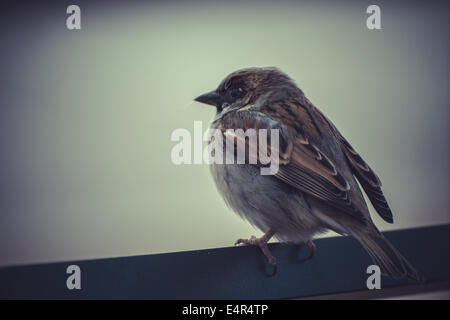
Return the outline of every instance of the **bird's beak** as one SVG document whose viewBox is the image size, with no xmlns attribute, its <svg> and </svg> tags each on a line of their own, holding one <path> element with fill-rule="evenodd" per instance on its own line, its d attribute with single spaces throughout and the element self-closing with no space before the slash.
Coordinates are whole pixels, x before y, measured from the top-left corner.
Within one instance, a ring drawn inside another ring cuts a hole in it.
<svg viewBox="0 0 450 320">
<path fill-rule="evenodd" d="M 223 100 L 222 96 L 215 92 L 216 91 L 212 91 L 207 93 L 206 93 L 194 99 L 194 101 L 200 102 L 206 104 L 218 107 L 219 108 L 223 104 Z"/>
</svg>

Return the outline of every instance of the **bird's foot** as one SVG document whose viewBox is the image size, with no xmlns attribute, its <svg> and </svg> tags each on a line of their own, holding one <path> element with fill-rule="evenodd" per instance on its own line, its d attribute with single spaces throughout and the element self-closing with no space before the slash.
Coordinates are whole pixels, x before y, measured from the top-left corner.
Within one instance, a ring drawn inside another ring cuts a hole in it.
<svg viewBox="0 0 450 320">
<path fill-rule="evenodd" d="M 310 240 L 306 241 L 306 243 L 309 249 L 310 253 L 309 257 L 307 258 L 310 259 L 314 256 L 316 249 L 316 247 L 314 243 Z"/>
<path fill-rule="evenodd" d="M 259 238 L 254 237 L 256 236 L 251 236 L 250 239 L 238 239 L 235 243 L 235 245 L 243 244 L 244 245 L 254 245 L 258 246 L 266 257 L 268 261 L 271 266 L 276 267 L 276 260 L 271 253 L 269 249 L 267 244 L 270 239 L 274 234 L 273 230 L 269 230 L 268 232 L 261 237 Z"/>
</svg>

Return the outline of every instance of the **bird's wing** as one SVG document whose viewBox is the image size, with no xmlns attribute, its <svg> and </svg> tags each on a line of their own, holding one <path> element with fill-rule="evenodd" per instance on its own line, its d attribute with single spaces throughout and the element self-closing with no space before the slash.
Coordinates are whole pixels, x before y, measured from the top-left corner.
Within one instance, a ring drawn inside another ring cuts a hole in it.
<svg viewBox="0 0 450 320">
<path fill-rule="evenodd" d="M 301 134 L 316 141 L 323 139 L 322 135 L 323 131 L 330 130 L 334 139 L 345 156 L 352 175 L 357 178 L 378 214 L 387 222 L 393 223 L 393 216 L 386 199 L 381 189 L 381 181 L 375 173 L 342 135 L 330 120 L 316 108 L 303 96 L 285 100 L 283 104 L 283 108 L 274 108 L 268 105 L 262 108 L 268 112 L 271 116 L 276 118 Z M 353 197 L 357 197 L 357 193 L 353 193 Z M 295 124 L 294 119 L 300 120 Z M 293 118 L 291 114 L 296 115 Z"/>
<path fill-rule="evenodd" d="M 353 173 L 356 177 L 367 195 L 376 211 L 386 222 L 393 223 L 393 215 L 385 197 L 381 189 L 381 182 L 376 174 L 340 133 L 338 133 L 341 148 L 344 153 Z"/>
<path fill-rule="evenodd" d="M 276 119 L 261 109 L 257 110 L 248 109 L 226 113 L 220 120 L 219 129 L 225 133 L 228 129 L 253 129 L 257 131 L 261 129 L 279 129 L 279 169 L 274 176 L 295 188 L 325 202 L 329 205 L 338 209 L 363 222 L 367 221 L 365 214 L 352 203 L 350 195 L 350 184 L 339 171 L 334 163 L 306 136 L 286 125 L 288 118 L 284 121 Z M 255 149 L 248 146 L 248 142 L 246 138 L 246 153 L 250 153 L 249 157 L 258 157 Z M 238 137 L 232 137 L 232 141 L 238 146 Z M 267 148 L 270 149 L 271 144 L 267 142 Z M 274 151 L 268 150 L 267 155 Z"/>
<path fill-rule="evenodd" d="M 316 108 L 312 104 L 310 101 L 303 96 L 298 96 L 293 98 L 285 100 L 283 104 L 283 108 L 274 108 L 269 105 L 265 105 L 262 109 L 267 111 L 273 117 L 286 124 L 298 132 L 317 141 L 323 139 L 322 135 L 323 131 L 330 130 L 337 143 L 344 154 L 352 174 L 357 178 L 378 214 L 387 222 L 393 223 L 393 216 L 386 199 L 381 189 L 381 181 L 375 173 L 341 134 L 331 121 Z M 353 193 L 353 197 L 357 196 L 357 193 Z M 296 124 L 295 119 L 299 120 Z M 293 118 L 291 114 L 296 115 Z"/>
</svg>

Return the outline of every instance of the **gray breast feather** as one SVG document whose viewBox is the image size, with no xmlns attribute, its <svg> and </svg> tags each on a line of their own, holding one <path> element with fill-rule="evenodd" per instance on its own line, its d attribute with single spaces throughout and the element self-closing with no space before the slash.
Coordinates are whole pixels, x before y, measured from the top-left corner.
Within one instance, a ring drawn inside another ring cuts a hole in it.
<svg viewBox="0 0 450 320">
<path fill-rule="evenodd" d="M 304 242 L 311 239 L 314 234 L 325 231 L 325 227 L 321 220 L 316 217 L 309 206 L 307 198 L 300 192 L 291 188 L 272 176 L 262 176 L 257 166 L 245 164 L 241 165 L 235 164 L 210 164 L 211 172 L 217 187 L 228 206 L 242 217 L 264 232 L 272 229 L 278 231 L 275 235 L 279 240 L 297 243 Z"/>
</svg>

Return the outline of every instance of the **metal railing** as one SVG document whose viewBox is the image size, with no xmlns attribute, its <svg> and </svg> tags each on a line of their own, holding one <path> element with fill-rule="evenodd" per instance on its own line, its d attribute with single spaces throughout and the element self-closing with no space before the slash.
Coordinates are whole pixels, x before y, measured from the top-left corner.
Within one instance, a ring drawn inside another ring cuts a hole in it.
<svg viewBox="0 0 450 320">
<path fill-rule="evenodd" d="M 306 259 L 309 250 L 305 247 L 290 245 L 270 244 L 270 248 L 277 260 L 278 272 L 270 277 L 270 270 L 258 248 L 254 247 L 233 247 L 181 252 L 113 258 L 6 267 L 0 268 L 0 299 L 273 299 L 298 298 L 376 298 L 445 289 L 450 287 L 450 225 L 436 226 L 394 231 L 384 233 L 393 244 L 427 279 L 425 284 L 417 284 L 408 279 L 393 280 L 385 277 L 381 278 L 381 290 L 367 290 L 366 281 L 370 275 L 366 273 L 367 267 L 372 264 L 369 257 L 356 240 L 350 237 L 336 237 L 319 239 L 315 241 L 317 248 L 315 255 L 312 259 Z M 67 283 L 69 275 L 66 268 L 71 265 L 79 265 L 81 289 L 68 290 Z"/>
</svg>

